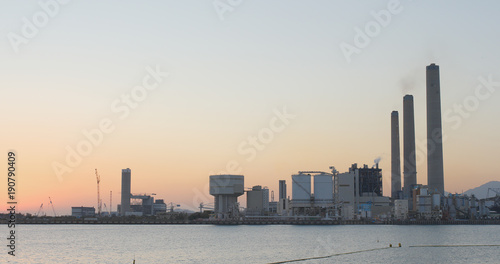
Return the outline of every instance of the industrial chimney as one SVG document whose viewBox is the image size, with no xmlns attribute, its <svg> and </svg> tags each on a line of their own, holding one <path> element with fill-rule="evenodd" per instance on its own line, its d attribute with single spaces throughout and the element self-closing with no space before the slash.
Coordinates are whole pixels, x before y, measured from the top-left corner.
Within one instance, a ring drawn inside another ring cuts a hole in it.
<svg viewBox="0 0 500 264">
<path fill-rule="evenodd" d="M 443 160 L 442 133 L 441 108 L 440 97 L 440 87 L 439 66 L 433 63 L 426 67 L 426 77 L 427 121 L 427 150 L 428 172 L 428 183 L 429 189 L 436 191 L 443 195 L 444 195 L 444 183 Z"/>
<path fill-rule="evenodd" d="M 391 114 L 391 197 L 394 199 L 400 199 L 399 194 L 401 190 L 401 171 L 400 152 L 400 148 L 399 125 L 399 118 L 398 111 L 393 111 Z"/>
<path fill-rule="evenodd" d="M 416 175 L 416 158 L 415 139 L 414 106 L 413 95 L 405 95 L 403 101 L 403 120 L 404 126 L 403 131 L 404 135 L 404 186 L 403 191 L 405 200 L 412 197 L 412 192 L 413 186 L 417 184 Z"/>
</svg>

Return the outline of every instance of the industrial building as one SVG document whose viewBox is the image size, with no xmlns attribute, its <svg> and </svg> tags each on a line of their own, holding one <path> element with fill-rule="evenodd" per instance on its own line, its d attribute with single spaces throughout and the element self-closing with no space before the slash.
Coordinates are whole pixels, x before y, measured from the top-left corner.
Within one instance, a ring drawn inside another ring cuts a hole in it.
<svg viewBox="0 0 500 264">
<path fill-rule="evenodd" d="M 163 199 L 158 199 L 154 201 L 153 208 L 153 214 L 155 215 L 159 214 L 166 213 L 167 209 L 167 205 L 165 203 Z"/>
<path fill-rule="evenodd" d="M 210 175 L 209 189 L 210 195 L 214 196 L 214 209 L 217 219 L 228 219 L 235 218 L 239 217 L 239 205 L 237 201 L 238 197 L 244 194 L 244 175 Z"/>
<path fill-rule="evenodd" d="M 151 196 L 153 195 L 143 194 L 139 194 L 137 195 L 132 195 L 129 197 L 133 200 L 137 201 L 138 202 L 134 202 L 131 206 L 131 212 L 126 212 L 126 216 L 132 212 L 136 215 L 154 215 L 153 205 L 154 203 L 154 197 Z"/>
<path fill-rule="evenodd" d="M 82 207 L 73 207 L 71 208 L 72 212 L 72 216 L 76 217 L 77 218 L 94 217 L 96 216 L 95 209 L 94 207 L 86 207 L 80 206 Z"/>
<path fill-rule="evenodd" d="M 289 199 L 287 195 L 287 188 L 286 181 L 284 180 L 280 180 L 279 183 L 279 198 L 277 206 L 277 214 L 281 216 L 285 216 L 289 214 Z"/>
<path fill-rule="evenodd" d="M 444 195 L 444 181 L 443 158 L 442 131 L 441 110 L 441 106 L 439 66 L 433 63 L 426 67 L 426 74 L 427 124 L 427 148 L 428 182 L 428 187 L 432 190 Z"/>
<path fill-rule="evenodd" d="M 247 193 L 247 201 L 246 216 L 259 216 L 268 215 L 270 210 L 269 195 L 269 189 L 266 187 L 262 188 L 262 186 L 258 185 L 257 186 L 253 186 L 251 190 L 246 191 Z"/>
<path fill-rule="evenodd" d="M 386 217 L 390 215 L 392 208 L 389 206 L 390 198 L 382 196 L 382 173 L 377 164 L 371 168 L 365 165 L 361 168 L 358 168 L 357 164 L 353 164 L 349 170 L 349 172 L 338 174 L 338 201 L 341 207 L 341 214 L 344 219 L 350 219 L 369 218 L 383 215 Z"/>
<path fill-rule="evenodd" d="M 399 199 L 394 201 L 394 211 L 393 218 L 397 220 L 406 220 L 408 217 L 408 200 L 405 200 Z"/>
<path fill-rule="evenodd" d="M 131 194 L 131 168 L 122 169 L 122 184 L 121 203 L 117 206 L 120 216 L 148 216 L 166 212 L 166 205 L 162 199 L 155 201 L 153 196 L 156 194 Z"/>
<path fill-rule="evenodd" d="M 333 173 L 329 173 L 320 171 L 301 171 L 297 174 L 292 175 L 292 198 L 290 206 L 290 213 L 294 215 L 326 217 L 338 216 L 337 208 L 335 206 L 334 189 L 335 191 L 335 179 L 336 171 L 334 167 L 330 167 Z M 314 192 L 311 191 L 312 177 L 314 177 Z"/>
</svg>

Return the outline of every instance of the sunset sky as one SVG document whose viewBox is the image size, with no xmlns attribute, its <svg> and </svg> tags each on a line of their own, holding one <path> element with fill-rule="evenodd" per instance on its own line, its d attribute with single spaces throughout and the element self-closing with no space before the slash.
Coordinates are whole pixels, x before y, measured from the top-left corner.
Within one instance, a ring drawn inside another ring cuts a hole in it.
<svg viewBox="0 0 500 264">
<path fill-rule="evenodd" d="M 132 193 L 155 193 L 157 198 L 194 210 L 200 202 L 214 202 L 208 194 L 208 175 L 234 170 L 245 176 L 245 187 L 256 185 L 268 186 L 278 198 L 278 180 L 286 179 L 291 197 L 291 175 L 300 170 L 327 170 L 333 165 L 342 173 L 353 163 L 373 165 L 380 156 L 385 195 L 390 195 L 390 115 L 393 110 L 400 111 L 400 136 L 402 140 L 402 104 L 404 94 L 414 94 L 417 149 L 423 150 L 417 165 L 417 183 L 427 184 L 425 88 L 425 66 L 436 62 L 440 67 L 443 122 L 445 190 L 449 192 L 461 192 L 499 178 L 497 164 L 500 153 L 500 22 L 498 1 L 313 1 L 227 1 L 70 1 L 43 0 L 39 1 L 2 1 L 0 12 L 0 106 L 2 125 L 0 132 L 4 161 L 0 167 L 7 174 L 7 152 L 12 149 L 17 155 L 17 191 L 20 212 L 36 213 L 43 202 L 46 215 L 52 215 L 48 198 L 52 198 L 57 215 L 71 214 L 71 206 L 97 206 L 95 168 L 101 175 L 101 198 L 109 206 L 109 191 L 113 192 L 113 212 L 120 199 L 122 168 L 132 169 Z M 66 157 L 79 148 L 84 152 L 80 160 Z M 345 46 L 357 51 L 351 54 L 345 53 Z M 0 192 L 5 202 L 7 185 Z M 93 142 L 85 134 L 94 135 Z"/>
</svg>

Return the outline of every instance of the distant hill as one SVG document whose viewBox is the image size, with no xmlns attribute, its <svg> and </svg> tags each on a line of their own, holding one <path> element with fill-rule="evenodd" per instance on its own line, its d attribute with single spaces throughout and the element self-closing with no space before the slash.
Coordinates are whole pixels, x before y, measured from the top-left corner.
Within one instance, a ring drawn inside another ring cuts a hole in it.
<svg viewBox="0 0 500 264">
<path fill-rule="evenodd" d="M 466 191 L 464 194 L 470 195 L 474 194 L 476 197 L 477 198 L 481 199 L 486 198 L 487 192 L 488 192 L 488 188 L 500 188 L 500 181 L 491 181 L 480 186 Z M 494 192 L 493 194 L 490 190 L 490 196 L 494 196 Z"/>
<path fill-rule="evenodd" d="M 194 213 L 195 211 L 187 209 L 180 209 L 176 208 L 175 207 L 174 212 L 178 212 L 190 214 Z M 169 208 L 166 210 L 168 211 L 171 209 Z"/>
</svg>

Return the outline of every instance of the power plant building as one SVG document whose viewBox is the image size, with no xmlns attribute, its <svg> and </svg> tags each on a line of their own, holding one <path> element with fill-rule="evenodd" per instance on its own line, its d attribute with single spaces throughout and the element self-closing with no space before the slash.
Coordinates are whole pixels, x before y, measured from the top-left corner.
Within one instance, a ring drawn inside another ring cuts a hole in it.
<svg viewBox="0 0 500 264">
<path fill-rule="evenodd" d="M 362 216 L 369 217 L 383 214 L 388 215 L 391 211 L 391 207 L 389 206 L 390 198 L 382 196 L 382 176 L 381 169 L 378 168 L 378 163 L 375 167 L 369 168 L 366 164 L 361 168 L 357 168 L 357 164 L 353 164 L 349 170 L 349 172 L 338 174 L 338 198 L 342 208 L 342 214 L 345 219 L 351 219 L 358 218 Z"/>
<path fill-rule="evenodd" d="M 246 216 L 259 216 L 264 215 L 269 212 L 269 189 L 259 186 L 253 186 L 252 190 L 247 191 L 247 203 Z"/>
<path fill-rule="evenodd" d="M 428 186 L 430 190 L 438 192 L 442 195 L 444 195 L 444 182 L 443 159 L 442 132 L 440 84 L 439 66 L 433 63 L 426 67 L 426 83 L 427 115 L 427 152 L 428 174 Z"/>
<path fill-rule="evenodd" d="M 125 216 L 127 212 L 131 211 L 130 203 L 131 195 L 131 171 L 128 167 L 127 169 L 122 169 L 122 180 L 121 197 L 120 214 L 121 216 Z"/>
<path fill-rule="evenodd" d="M 209 177 L 210 179 L 210 185 L 209 189 L 210 195 L 214 196 L 214 207 L 217 218 L 224 219 L 238 217 L 239 213 L 239 207 L 237 201 L 238 197 L 244 194 L 244 176 L 240 175 L 213 175 Z"/>
<path fill-rule="evenodd" d="M 96 216 L 95 209 L 94 207 L 86 207 L 80 206 L 82 207 L 72 207 L 72 216 L 76 217 L 77 218 L 94 217 Z"/>
</svg>

